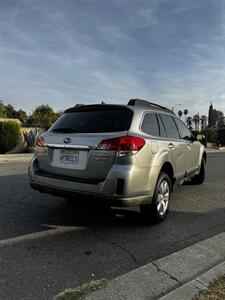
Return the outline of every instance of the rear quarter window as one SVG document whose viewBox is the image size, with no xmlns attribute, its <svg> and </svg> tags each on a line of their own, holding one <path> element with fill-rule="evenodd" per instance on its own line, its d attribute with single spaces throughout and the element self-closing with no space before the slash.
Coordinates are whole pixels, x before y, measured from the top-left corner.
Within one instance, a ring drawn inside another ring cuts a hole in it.
<svg viewBox="0 0 225 300">
<path fill-rule="evenodd" d="M 155 113 L 145 113 L 144 116 L 141 126 L 141 130 L 146 133 L 150 135 L 157 136 L 159 136 L 159 128 L 157 118 Z"/>
</svg>

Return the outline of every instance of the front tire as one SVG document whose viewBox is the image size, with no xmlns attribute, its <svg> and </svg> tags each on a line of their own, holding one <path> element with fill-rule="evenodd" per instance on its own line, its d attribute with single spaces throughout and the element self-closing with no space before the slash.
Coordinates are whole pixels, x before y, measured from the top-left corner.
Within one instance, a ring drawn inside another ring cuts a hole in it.
<svg viewBox="0 0 225 300">
<path fill-rule="evenodd" d="M 158 223 L 164 220 L 168 213 L 169 209 L 169 203 L 171 195 L 172 187 L 170 177 L 165 173 L 161 172 L 158 178 L 158 179 L 153 197 L 152 202 L 151 204 L 148 204 L 140 206 L 140 209 L 145 221 L 152 223 Z"/>
</svg>

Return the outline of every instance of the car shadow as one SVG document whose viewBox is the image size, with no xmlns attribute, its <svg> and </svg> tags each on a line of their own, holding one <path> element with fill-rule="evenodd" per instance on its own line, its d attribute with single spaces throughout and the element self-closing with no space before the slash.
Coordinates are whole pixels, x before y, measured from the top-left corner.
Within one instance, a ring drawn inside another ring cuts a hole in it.
<svg viewBox="0 0 225 300">
<path fill-rule="evenodd" d="M 182 208 L 181 201 L 187 201 L 181 199 L 187 197 L 187 194 L 195 188 L 197 192 L 204 188 L 187 186 L 179 189 L 172 201 L 172 206 L 168 218 L 158 226 L 151 226 L 151 219 L 147 223 L 143 219 L 138 208 L 107 208 L 104 201 L 93 197 L 75 196 L 74 199 L 67 200 L 62 198 L 40 193 L 31 189 L 28 182 L 28 178 L 26 174 L 20 174 L 8 176 L 0 176 L 0 186 L 2 193 L 0 203 L 1 210 L 0 227 L 0 231 L 1 239 L 13 238 L 13 237 L 46 230 L 47 225 L 53 226 L 80 226 L 91 227 L 95 226 L 107 229 L 107 226 L 116 231 L 119 228 L 125 228 L 129 230 L 139 230 L 141 227 L 150 229 L 153 232 L 160 232 L 160 228 L 168 228 L 178 232 L 178 226 L 184 230 L 190 230 L 190 233 L 195 231 L 194 226 L 201 226 L 201 219 L 204 225 L 206 225 L 206 219 L 212 219 L 216 223 L 218 215 L 224 215 L 224 208 L 216 209 L 212 207 L 206 212 L 192 212 L 192 201 L 187 198 L 190 203 L 189 207 Z M 204 206 L 204 197 L 200 195 L 197 201 L 202 201 Z"/>
</svg>

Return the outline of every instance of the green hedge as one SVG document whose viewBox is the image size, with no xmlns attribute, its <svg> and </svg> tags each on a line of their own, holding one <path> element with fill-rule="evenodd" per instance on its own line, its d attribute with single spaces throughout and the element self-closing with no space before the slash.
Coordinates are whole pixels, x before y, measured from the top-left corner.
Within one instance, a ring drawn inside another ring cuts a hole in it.
<svg viewBox="0 0 225 300">
<path fill-rule="evenodd" d="M 218 141 L 219 145 L 224 146 L 225 146 L 225 128 L 222 128 L 218 130 Z"/>
<path fill-rule="evenodd" d="M 218 139 L 218 132 L 217 128 L 207 128 L 205 131 L 206 138 L 208 143 L 217 143 Z"/>
<path fill-rule="evenodd" d="M 13 149 L 19 142 L 21 135 L 20 125 L 17 121 L 11 120 L 6 120 L 2 119 L 1 121 L 0 119 L 0 154 L 6 153 L 7 152 Z"/>
</svg>

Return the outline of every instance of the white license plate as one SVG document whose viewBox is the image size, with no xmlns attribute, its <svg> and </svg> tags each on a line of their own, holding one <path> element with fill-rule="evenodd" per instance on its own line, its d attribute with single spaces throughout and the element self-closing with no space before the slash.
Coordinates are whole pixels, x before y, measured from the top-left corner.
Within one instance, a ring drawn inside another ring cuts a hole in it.
<svg viewBox="0 0 225 300">
<path fill-rule="evenodd" d="M 79 151 L 75 150 L 62 149 L 60 152 L 60 162 L 64 164 L 78 164 L 79 162 Z"/>
</svg>

